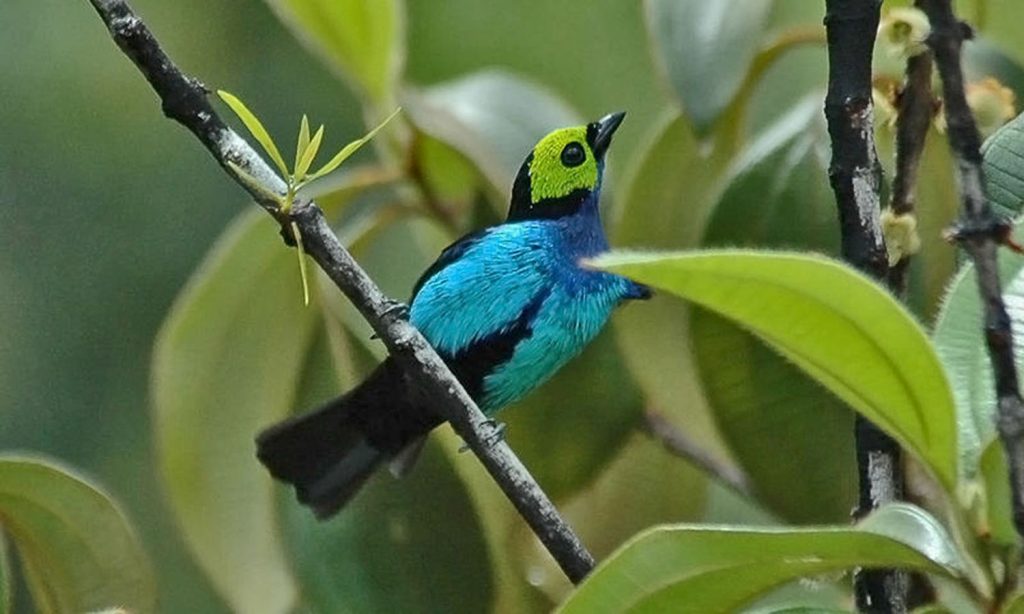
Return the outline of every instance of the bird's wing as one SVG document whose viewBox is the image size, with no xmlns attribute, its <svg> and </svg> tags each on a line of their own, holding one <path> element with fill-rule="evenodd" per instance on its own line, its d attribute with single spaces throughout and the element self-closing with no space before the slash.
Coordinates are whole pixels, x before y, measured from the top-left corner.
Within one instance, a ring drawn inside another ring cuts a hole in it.
<svg viewBox="0 0 1024 614">
<path fill-rule="evenodd" d="M 445 248 L 434 263 L 422 274 L 415 284 L 412 293 L 410 304 L 414 301 L 425 283 L 435 275 L 456 261 L 474 245 L 483 239 L 493 229 L 484 228 L 464 236 Z"/>
<path fill-rule="evenodd" d="M 547 273 L 549 254 L 542 237 L 524 225 L 503 225 L 465 238 L 446 249 L 417 286 L 410 310 L 411 320 L 446 360 L 467 389 L 471 389 L 498 364 L 508 360 L 520 340 L 529 334 L 536 314 L 550 290 L 552 281 Z"/>
</svg>

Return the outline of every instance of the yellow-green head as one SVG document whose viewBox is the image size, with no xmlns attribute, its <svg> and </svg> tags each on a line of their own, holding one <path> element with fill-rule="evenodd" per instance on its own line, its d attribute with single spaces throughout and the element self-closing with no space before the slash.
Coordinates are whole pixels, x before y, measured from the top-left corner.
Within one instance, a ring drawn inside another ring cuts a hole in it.
<svg viewBox="0 0 1024 614">
<path fill-rule="evenodd" d="M 554 218 L 574 212 L 600 185 L 604 155 L 615 131 L 624 118 L 624 112 L 610 114 L 599 120 L 586 125 L 555 130 L 542 139 L 525 160 L 514 183 L 511 203 L 508 221 Z"/>
</svg>

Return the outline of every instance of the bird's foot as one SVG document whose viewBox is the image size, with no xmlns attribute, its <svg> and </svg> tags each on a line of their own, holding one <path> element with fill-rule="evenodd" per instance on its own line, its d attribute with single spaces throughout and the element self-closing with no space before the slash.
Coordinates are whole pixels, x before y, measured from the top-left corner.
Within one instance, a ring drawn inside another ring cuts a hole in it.
<svg viewBox="0 0 1024 614">
<path fill-rule="evenodd" d="M 504 440 L 507 424 L 491 419 L 487 419 L 482 423 L 488 432 L 484 434 L 482 440 L 485 446 L 491 447 Z M 464 443 L 459 449 L 460 454 L 470 450 L 469 444 Z"/>
<path fill-rule="evenodd" d="M 408 305 L 402 302 L 391 299 L 385 299 L 385 306 L 381 314 L 382 317 L 394 316 L 402 320 L 408 321 L 410 313 L 410 310 Z M 370 336 L 371 341 L 372 340 L 380 339 L 378 335 L 375 333 Z"/>
<path fill-rule="evenodd" d="M 486 419 L 483 424 L 490 429 L 490 433 L 485 436 L 484 442 L 489 448 L 504 440 L 507 425 L 502 422 L 498 422 L 492 419 Z"/>
<path fill-rule="evenodd" d="M 385 308 L 381 316 L 386 316 L 393 315 L 398 318 L 404 320 L 409 320 L 410 310 L 409 306 L 405 303 L 391 299 L 387 299 L 385 303 Z"/>
</svg>

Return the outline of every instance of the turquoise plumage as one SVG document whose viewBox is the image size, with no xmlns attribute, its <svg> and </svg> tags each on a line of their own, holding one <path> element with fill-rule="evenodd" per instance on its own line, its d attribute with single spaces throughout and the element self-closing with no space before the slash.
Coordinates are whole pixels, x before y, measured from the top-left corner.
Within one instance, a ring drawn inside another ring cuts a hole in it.
<svg viewBox="0 0 1024 614">
<path fill-rule="evenodd" d="M 443 356 L 455 356 L 478 343 L 493 343 L 496 336 L 520 336 L 510 357 L 498 364 L 479 365 L 487 370 L 475 399 L 488 415 L 522 397 L 551 376 L 590 342 L 606 323 L 613 309 L 624 299 L 638 294 L 634 284 L 621 277 L 580 268 L 579 261 L 608 249 L 597 213 L 597 191 L 579 213 L 565 219 L 516 222 L 496 227 L 471 242 L 456 261 L 428 279 L 413 299 L 410 311 L 411 321 Z M 525 311 L 529 317 L 529 334 L 517 333 L 517 326 Z"/>
<path fill-rule="evenodd" d="M 540 141 L 521 168 L 515 183 L 507 222 L 469 235 L 448 247 L 415 285 L 408 315 L 485 413 L 489 415 L 527 395 L 575 356 L 601 331 L 615 307 L 625 300 L 648 298 L 648 289 L 619 276 L 585 268 L 582 261 L 609 249 L 598 209 L 605 151 L 624 114 L 614 114 L 586 126 L 557 130 Z M 311 506 L 320 518 L 334 514 L 381 462 L 417 448 L 425 435 L 444 420 L 390 358 L 356 389 L 316 411 L 278 424 L 258 436 L 258 456 L 274 476 L 295 485 L 300 502 Z"/>
</svg>

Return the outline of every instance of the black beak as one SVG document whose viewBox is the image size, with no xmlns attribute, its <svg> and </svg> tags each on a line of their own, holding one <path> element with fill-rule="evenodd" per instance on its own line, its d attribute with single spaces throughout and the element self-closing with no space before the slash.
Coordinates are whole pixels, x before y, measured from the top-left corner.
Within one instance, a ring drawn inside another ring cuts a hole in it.
<svg viewBox="0 0 1024 614">
<path fill-rule="evenodd" d="M 596 157 L 602 159 L 611 142 L 614 133 L 625 117 L 625 112 L 615 112 L 607 115 L 595 122 L 588 125 L 588 135 L 590 142 L 591 147 Z"/>
</svg>

